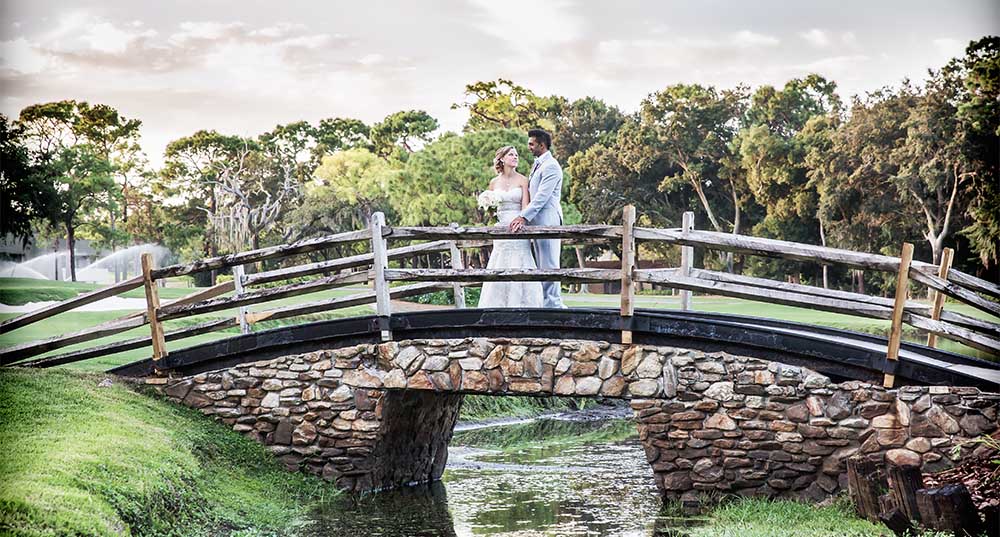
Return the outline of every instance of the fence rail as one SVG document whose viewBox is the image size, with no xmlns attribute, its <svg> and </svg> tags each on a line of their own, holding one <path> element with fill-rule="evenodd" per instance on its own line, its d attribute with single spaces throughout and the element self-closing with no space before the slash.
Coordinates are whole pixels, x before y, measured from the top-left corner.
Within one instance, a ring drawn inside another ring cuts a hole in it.
<svg viewBox="0 0 1000 537">
<path fill-rule="evenodd" d="M 931 347 L 939 336 L 1000 356 L 1000 323 L 945 310 L 945 295 L 995 317 L 1000 315 L 1000 286 L 950 268 L 951 251 L 947 249 L 941 266 L 906 259 L 913 247 L 903 244 L 903 258 L 777 240 L 693 229 L 693 213 L 685 213 L 682 228 L 660 229 L 635 226 L 635 210 L 626 206 L 622 225 L 586 225 L 531 227 L 515 234 L 502 227 L 392 227 L 376 212 L 370 228 L 160 268 L 150 267 L 140 276 L 54 304 L 0 323 L 2 334 L 96 301 L 144 286 L 147 292 L 147 309 L 90 328 L 0 349 L 0 365 L 51 366 L 152 346 L 155 362 L 167 354 L 166 343 L 242 325 L 244 332 L 262 321 L 284 319 L 375 303 L 385 339 L 391 338 L 386 320 L 392 315 L 390 300 L 450 289 L 459 307 L 464 307 L 464 286 L 497 281 L 558 281 L 570 283 L 621 282 L 621 315 L 628 318 L 633 313 L 636 284 L 651 283 L 681 291 L 681 309 L 690 309 L 691 293 L 697 292 L 892 321 L 887 359 L 894 361 L 904 323 L 930 333 Z M 898 279 L 895 299 L 693 267 L 694 248 L 894 273 Z M 621 244 L 622 268 L 502 269 L 469 268 L 462 258 L 462 251 L 490 245 L 493 240 L 558 238 L 576 244 Z M 157 294 L 157 282 L 174 277 L 231 267 L 237 280 L 220 283 L 161 306 Z M 366 241 L 370 252 L 258 272 L 243 271 L 243 267 L 269 260 L 278 260 Z M 653 242 L 681 246 L 681 264 L 678 268 L 636 269 L 635 254 L 639 242 Z M 247 307 L 357 284 L 372 284 L 371 291 L 251 312 Z M 29 360 L 55 350 L 128 331 L 149 324 L 150 335 Z M 402 262 L 429 254 L 447 255 L 451 261 L 440 268 L 390 267 L 390 261 Z M 236 309 L 239 313 L 164 332 L 162 322 Z M 933 291 L 932 305 L 906 299 L 909 278 Z M 623 344 L 631 344 L 631 331 L 622 331 Z M 893 384 L 892 370 L 886 373 L 885 385 Z M 406 241 L 412 244 L 390 248 L 394 241 Z M 395 288 L 392 282 L 412 282 Z"/>
</svg>

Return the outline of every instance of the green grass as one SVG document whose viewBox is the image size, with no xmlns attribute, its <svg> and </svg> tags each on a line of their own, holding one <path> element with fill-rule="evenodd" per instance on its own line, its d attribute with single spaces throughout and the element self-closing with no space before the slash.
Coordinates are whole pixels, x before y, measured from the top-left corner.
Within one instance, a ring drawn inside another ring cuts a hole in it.
<svg viewBox="0 0 1000 537">
<path fill-rule="evenodd" d="M 706 523 L 685 528 L 684 534 L 694 537 L 776 537 L 797 536 L 820 537 L 871 537 L 892 535 L 885 527 L 857 518 L 849 503 L 842 500 L 826 507 L 788 500 L 770 500 L 758 498 L 738 498 L 721 504 L 708 512 Z"/>
<path fill-rule="evenodd" d="M 117 382 L 109 387 L 97 387 L 103 376 L 60 370 L 32 370 L 0 369 L 0 530 L 0 534 L 24 536 L 63 535 L 281 535 L 297 525 L 311 504 L 336 493 L 333 487 L 310 475 L 286 472 L 262 446 L 191 410 L 133 390 Z"/>
<path fill-rule="evenodd" d="M 586 403 L 586 399 L 575 399 L 560 397 L 545 397 L 539 398 L 533 397 L 474 395 L 467 395 L 463 401 L 460 413 L 460 419 L 464 421 L 478 421 L 503 417 L 531 417 L 547 412 L 582 408 Z"/>
</svg>

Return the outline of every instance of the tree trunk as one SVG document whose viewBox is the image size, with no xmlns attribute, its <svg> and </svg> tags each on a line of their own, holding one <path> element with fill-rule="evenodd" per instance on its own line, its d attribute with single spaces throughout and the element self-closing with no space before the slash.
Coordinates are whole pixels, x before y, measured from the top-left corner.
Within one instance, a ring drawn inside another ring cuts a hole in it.
<svg viewBox="0 0 1000 537">
<path fill-rule="evenodd" d="M 69 263 L 70 267 L 71 281 L 76 282 L 76 270 L 75 247 L 75 230 L 71 223 L 71 220 L 67 220 L 65 224 L 66 225 L 68 246 L 69 250 Z"/>
<path fill-rule="evenodd" d="M 206 236 L 208 249 L 208 257 L 214 257 L 218 256 L 218 248 L 217 244 L 214 219 L 217 209 L 217 196 L 215 186 L 212 186 L 210 201 L 208 224 L 208 228 Z M 217 270 L 210 270 L 210 286 L 215 286 L 217 283 Z"/>
</svg>

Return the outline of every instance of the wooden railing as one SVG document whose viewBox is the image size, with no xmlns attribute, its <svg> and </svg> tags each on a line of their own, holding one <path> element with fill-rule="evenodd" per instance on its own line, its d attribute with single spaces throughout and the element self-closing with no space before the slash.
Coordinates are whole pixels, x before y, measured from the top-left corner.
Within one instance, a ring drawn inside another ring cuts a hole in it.
<svg viewBox="0 0 1000 537">
<path fill-rule="evenodd" d="M 52 366 L 150 346 L 154 364 L 168 354 L 167 343 L 239 326 L 245 334 L 257 323 L 324 312 L 374 303 L 383 340 L 390 340 L 391 300 L 449 288 L 454 294 L 457 307 L 465 307 L 463 286 L 491 281 L 621 282 L 621 316 L 633 316 L 637 283 L 651 283 L 680 290 L 682 311 L 690 309 L 692 291 L 891 321 L 887 359 L 897 359 L 904 323 L 928 332 L 931 347 L 939 336 L 994 354 L 1000 354 L 1000 323 L 944 310 L 945 295 L 991 315 L 1000 317 L 1000 286 L 950 268 L 951 253 L 948 249 L 940 266 L 912 260 L 912 245 L 904 244 L 901 258 L 776 240 L 693 229 L 693 213 L 685 213 L 681 229 L 636 228 L 634 207 L 625 207 L 622 226 L 588 225 L 529 227 L 515 234 L 502 227 L 389 227 L 381 213 L 375 214 L 368 230 L 355 231 L 159 268 L 152 267 L 150 255 L 143 256 L 143 275 L 1 322 L 0 335 L 107 297 L 145 287 L 147 309 L 79 331 L 0 349 L 0 365 Z M 894 299 L 694 268 L 694 248 L 896 273 L 897 288 Z M 571 243 L 621 244 L 621 268 L 508 269 L 498 270 L 464 268 L 461 249 L 482 247 L 497 239 L 535 239 L 558 238 Z M 227 267 L 233 269 L 234 280 L 221 283 L 160 306 L 158 281 Z M 361 242 L 370 242 L 369 253 L 245 274 L 244 266 Z M 637 269 L 635 255 L 640 240 L 681 246 L 681 267 L 666 269 Z M 372 283 L 372 291 L 250 312 L 250 306 L 345 286 Z M 54 350 L 124 332 L 149 324 L 150 335 L 30 360 Z M 431 253 L 448 254 L 450 268 L 428 269 L 389 267 L 391 262 Z M 165 332 L 164 321 L 203 315 L 237 308 L 238 313 Z M 931 305 L 907 300 L 910 279 L 935 291 Z M 390 248 L 392 241 L 425 242 Z M 631 344 L 632 334 L 626 329 L 622 334 L 623 344 Z M 893 379 L 890 367 L 884 383 L 891 387 Z M 297 281 L 266 288 L 260 286 L 289 280 Z M 392 282 L 411 282 L 394 288 Z"/>
</svg>

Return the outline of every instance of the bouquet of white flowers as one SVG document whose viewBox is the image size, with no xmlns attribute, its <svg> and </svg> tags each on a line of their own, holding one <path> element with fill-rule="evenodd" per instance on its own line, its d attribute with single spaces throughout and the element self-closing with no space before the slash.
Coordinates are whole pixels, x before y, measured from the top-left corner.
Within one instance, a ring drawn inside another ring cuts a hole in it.
<svg viewBox="0 0 1000 537">
<path fill-rule="evenodd" d="M 497 211 L 500 206 L 502 201 L 498 193 L 492 190 L 485 190 L 477 196 L 477 206 L 488 215 L 493 214 Z"/>
</svg>

